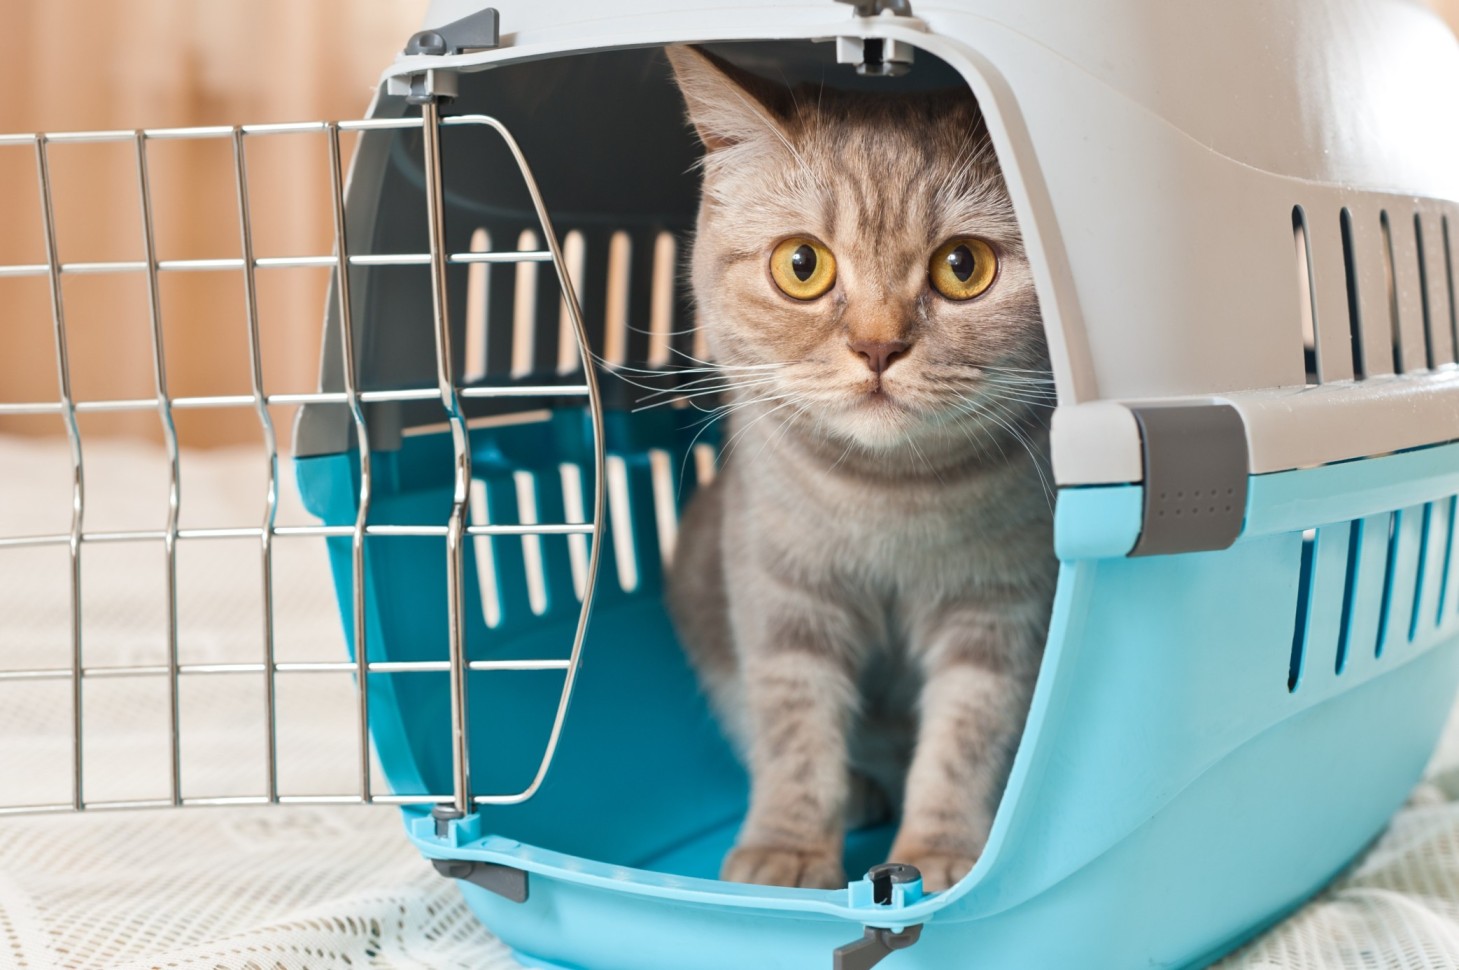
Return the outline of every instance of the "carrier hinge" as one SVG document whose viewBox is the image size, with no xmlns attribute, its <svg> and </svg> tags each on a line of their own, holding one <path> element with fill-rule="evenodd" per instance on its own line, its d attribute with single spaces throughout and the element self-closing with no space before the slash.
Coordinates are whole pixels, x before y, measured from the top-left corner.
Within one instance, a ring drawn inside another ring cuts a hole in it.
<svg viewBox="0 0 1459 970">
<path fill-rule="evenodd" d="M 914 48 L 902 40 L 878 37 L 842 36 L 836 38 L 838 63 L 853 64 L 860 75 L 892 77 L 908 73 L 913 62 Z M 910 0 L 836 0 L 853 6 L 856 18 L 874 18 L 886 13 L 899 17 L 912 18 Z"/>
<path fill-rule="evenodd" d="M 889 12 L 896 16 L 912 17 L 912 12 L 910 0 L 835 0 L 852 6 L 857 16 L 865 18 L 878 16 L 885 12 Z"/>
<path fill-rule="evenodd" d="M 1247 494 L 1249 465 L 1246 429 L 1237 409 L 1225 404 L 1131 407 L 1140 430 L 1143 465 L 1143 510 L 1141 534 L 1130 556 L 1155 555 L 1225 549 L 1234 543 L 1243 528 Z"/>
<path fill-rule="evenodd" d="M 440 875 L 469 882 L 514 902 L 522 903 L 528 899 L 529 881 L 527 872 L 508 865 L 476 860 L 429 858 L 430 862 Z M 430 823 L 437 839 L 450 841 L 457 826 L 469 821 L 467 817 L 450 805 L 439 805 L 432 809 Z M 469 816 L 470 821 L 480 821 L 478 816 Z"/>
<path fill-rule="evenodd" d="M 871 868 L 862 880 L 848 887 L 851 906 L 869 906 L 894 911 L 922 899 L 922 879 L 920 871 L 913 866 L 897 863 L 888 863 Z M 890 927 L 865 925 L 862 938 L 833 950 L 833 970 L 870 970 L 895 951 L 908 948 L 919 940 L 923 925 L 898 926 L 894 924 Z"/>
<path fill-rule="evenodd" d="M 423 30 L 411 36 L 403 51 L 405 55 L 428 55 L 437 56 L 456 55 L 473 51 L 494 49 L 500 46 L 499 16 L 497 9 L 488 7 L 438 28 Z M 426 70 L 409 75 L 405 80 L 408 89 L 405 95 L 409 103 L 416 104 L 454 98 L 459 90 L 455 70 Z"/>
</svg>

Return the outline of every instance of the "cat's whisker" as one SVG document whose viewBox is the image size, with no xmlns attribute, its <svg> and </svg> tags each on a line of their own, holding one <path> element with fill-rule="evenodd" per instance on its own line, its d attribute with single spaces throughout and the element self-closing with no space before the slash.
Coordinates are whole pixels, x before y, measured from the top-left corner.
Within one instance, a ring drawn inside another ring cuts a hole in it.
<svg viewBox="0 0 1459 970">
<path fill-rule="evenodd" d="M 970 402 L 960 402 L 955 405 L 960 412 L 977 420 L 971 426 L 983 433 L 998 452 L 1001 459 L 1007 461 L 1007 455 L 998 436 L 987 427 L 989 415 L 982 409 Z M 969 430 L 968 437 L 976 443 Z M 962 424 L 965 430 L 970 427 L 966 424 Z"/>
<path fill-rule="evenodd" d="M 1053 499 L 1053 490 L 1046 476 L 1040 457 L 1040 452 L 1024 430 L 1018 427 L 1015 417 L 1001 408 L 997 408 L 996 402 L 984 401 L 982 402 L 967 402 L 982 404 L 982 414 L 992 420 L 1007 431 L 1028 453 L 1036 471 L 1046 502 L 1052 511 Z"/>
<path fill-rule="evenodd" d="M 670 351 L 699 366 L 693 367 L 673 366 L 646 367 L 610 360 L 595 352 L 590 352 L 589 357 L 597 364 L 612 373 L 628 372 L 644 375 L 657 375 L 681 373 L 696 373 L 714 371 L 768 370 L 786 366 L 779 362 L 770 362 L 755 364 L 733 364 L 702 360 L 670 346 Z"/>
<path fill-rule="evenodd" d="M 770 374 L 738 375 L 714 374 L 693 379 L 671 387 L 652 389 L 654 394 L 673 394 L 707 389 L 711 386 L 718 386 L 724 389 L 731 389 L 737 386 L 773 381 L 777 379 L 776 375 Z"/>
<path fill-rule="evenodd" d="M 947 485 L 940 471 L 934 467 L 916 443 L 914 438 L 908 436 L 907 441 L 914 453 L 937 479 L 941 484 Z"/>
<path fill-rule="evenodd" d="M 730 403 L 715 409 L 699 422 L 700 427 L 695 433 L 685 451 L 685 455 L 681 465 L 680 476 L 682 482 L 685 472 L 686 464 L 704 432 L 717 422 L 733 413 L 759 400 L 754 398 L 747 399 Z M 791 396 L 790 394 L 764 399 L 768 402 Z M 723 456 L 725 446 L 722 445 L 718 455 Z"/>
<path fill-rule="evenodd" d="M 746 432 L 771 415 L 795 403 L 794 400 L 788 400 L 757 416 L 735 432 L 727 442 L 723 445 L 721 450 L 722 460 L 727 460 L 732 455 L 735 444 L 742 439 Z M 785 395 L 786 398 L 792 395 Z"/>
<path fill-rule="evenodd" d="M 630 413 L 636 413 L 653 408 L 674 404 L 681 401 L 691 402 L 698 398 L 724 394 L 730 391 L 742 390 L 775 383 L 773 378 L 756 381 L 739 383 L 684 392 L 680 390 L 667 390 L 655 392 L 654 396 L 663 395 L 665 399 L 659 400 L 641 399 Z"/>
<path fill-rule="evenodd" d="M 678 348 L 670 347 L 671 353 L 676 354 L 691 362 L 713 368 L 746 370 L 753 369 L 769 369 L 782 368 L 789 365 L 785 362 L 768 362 L 756 364 L 732 364 L 700 359 L 689 353 Z"/>
</svg>

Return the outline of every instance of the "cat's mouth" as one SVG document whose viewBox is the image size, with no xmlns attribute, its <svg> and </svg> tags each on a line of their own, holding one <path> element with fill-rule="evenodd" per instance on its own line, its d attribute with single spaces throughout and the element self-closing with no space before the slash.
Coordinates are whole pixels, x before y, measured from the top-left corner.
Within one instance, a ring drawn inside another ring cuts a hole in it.
<svg viewBox="0 0 1459 970">
<path fill-rule="evenodd" d="M 867 384 L 857 396 L 857 404 L 864 408 L 905 410 L 906 406 L 900 399 L 900 395 L 894 394 L 884 381 L 879 378 Z"/>
<path fill-rule="evenodd" d="M 869 401 L 893 401 L 895 396 L 884 376 L 878 374 L 873 376 L 861 385 L 861 396 Z"/>
</svg>

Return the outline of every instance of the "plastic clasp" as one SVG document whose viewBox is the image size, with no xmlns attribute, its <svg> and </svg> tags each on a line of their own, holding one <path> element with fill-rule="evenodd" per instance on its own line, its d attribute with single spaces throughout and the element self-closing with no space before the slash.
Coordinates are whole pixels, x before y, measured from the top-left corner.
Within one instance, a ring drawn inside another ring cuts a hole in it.
<svg viewBox="0 0 1459 970">
<path fill-rule="evenodd" d="M 861 880 L 848 884 L 848 905 L 855 908 L 898 909 L 907 907 L 921 900 L 925 895 L 920 871 L 911 865 L 896 863 L 887 863 L 873 867 Z"/>
</svg>

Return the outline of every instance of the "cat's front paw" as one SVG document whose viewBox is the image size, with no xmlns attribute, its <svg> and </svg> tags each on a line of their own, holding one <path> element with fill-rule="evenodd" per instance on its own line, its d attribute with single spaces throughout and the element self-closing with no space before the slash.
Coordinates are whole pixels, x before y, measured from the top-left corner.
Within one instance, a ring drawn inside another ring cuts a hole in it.
<svg viewBox="0 0 1459 970">
<path fill-rule="evenodd" d="M 896 856 L 891 860 L 916 867 L 921 872 L 924 892 L 939 892 L 947 890 L 963 878 L 971 869 L 976 861 L 976 857 L 963 855 L 930 853 L 908 857 Z"/>
<path fill-rule="evenodd" d="M 749 845 L 735 847 L 726 858 L 721 871 L 721 879 L 734 882 L 793 887 L 831 889 L 843 888 L 847 883 L 839 853 L 824 849 L 797 850 L 778 847 Z"/>
</svg>

